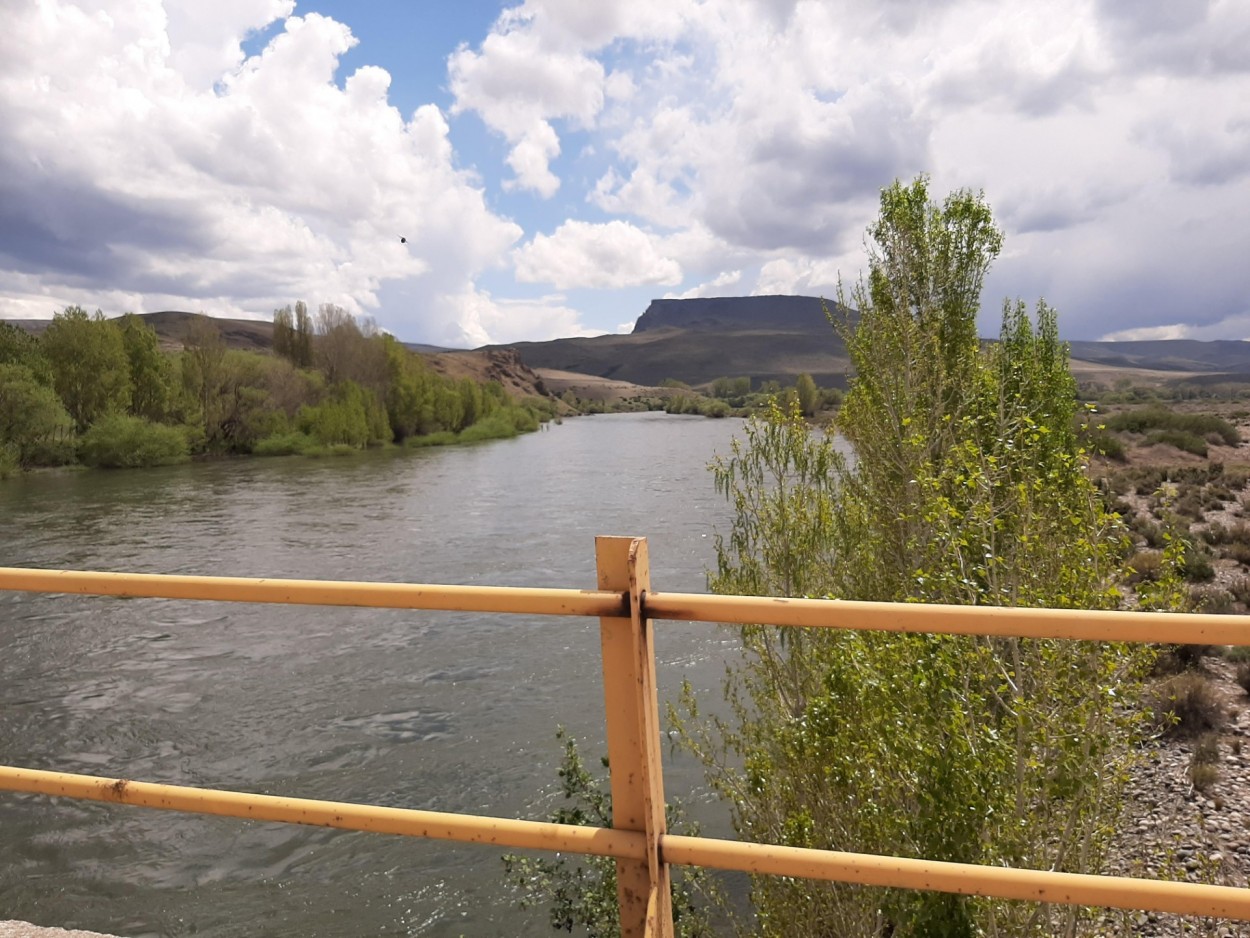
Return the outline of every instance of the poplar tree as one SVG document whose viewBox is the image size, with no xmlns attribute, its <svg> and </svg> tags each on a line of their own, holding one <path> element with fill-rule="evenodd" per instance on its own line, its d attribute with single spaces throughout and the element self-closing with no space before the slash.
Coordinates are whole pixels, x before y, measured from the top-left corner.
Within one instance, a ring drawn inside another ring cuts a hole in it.
<svg viewBox="0 0 1250 938">
<path fill-rule="evenodd" d="M 101 416 L 126 410 L 130 399 L 129 369 L 120 330 L 115 322 L 108 320 L 98 310 L 93 318 L 81 307 L 71 306 L 56 314 L 40 339 L 40 346 L 52 373 L 53 386 L 80 433 Z"/>
<path fill-rule="evenodd" d="M 746 438 L 713 467 L 717 484 L 735 510 L 733 526 L 718 542 L 714 590 L 727 593 L 809 595 L 861 600 L 1105 609 L 1116 607 L 1125 540 L 1088 479 L 1074 426 L 1075 390 L 1052 310 L 1042 302 L 1031 318 L 1022 303 L 1006 303 L 999 343 L 984 348 L 975 330 L 982 282 L 1003 241 L 982 196 L 958 191 L 938 205 L 923 178 L 883 190 L 880 217 L 869 230 L 869 272 L 838 305 L 858 308 L 858 317 L 838 322 L 855 370 L 835 428 L 854 448 L 853 460 L 808 430 L 795 402 L 749 424 Z M 732 718 L 703 721 L 689 694 L 683 737 L 708 765 L 710 782 L 732 805 L 734 823 L 743 839 L 805 847 L 1096 873 L 1117 811 L 1136 722 L 1121 705 L 1146 666 L 1141 652 L 1105 644 L 751 626 L 743 630 L 743 660 L 726 687 Z M 766 935 L 970 936 L 1078 933 L 1083 923 L 1081 909 L 760 876 L 752 885 L 759 933 Z"/>
</svg>

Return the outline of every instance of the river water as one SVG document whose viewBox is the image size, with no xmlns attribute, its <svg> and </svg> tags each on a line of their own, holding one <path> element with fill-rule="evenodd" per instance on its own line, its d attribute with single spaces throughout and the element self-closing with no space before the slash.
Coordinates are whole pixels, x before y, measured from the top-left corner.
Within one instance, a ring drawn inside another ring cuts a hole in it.
<svg viewBox="0 0 1250 938">
<path fill-rule="evenodd" d="M 597 620 L 0 594 L 0 763 L 171 783 L 436 810 L 543 819 L 557 802 L 558 724 L 578 738 L 591 765 L 604 750 Z M 640 414 L 579 418 L 521 438 L 472 446 L 321 460 L 252 460 L 130 471 L 43 475 L 0 483 L 0 566 L 226 575 L 594 588 L 594 535 L 647 535 L 656 590 L 701 591 L 713 558 L 713 531 L 727 529 L 729 513 L 705 466 L 741 429 L 741 421 Z M 0 793 L 0 917 L 138 936 L 480 935 L 545 933 L 541 913 L 521 913 L 508 899 L 497 849 L 269 824 Z M 684 677 L 713 699 L 735 644 L 733 631 L 709 625 L 661 623 L 656 636 L 661 697 L 672 699 Z M 701 773 L 686 757 L 666 753 L 666 793 L 693 803 L 706 833 L 727 835 L 723 813 L 701 787 Z"/>
</svg>

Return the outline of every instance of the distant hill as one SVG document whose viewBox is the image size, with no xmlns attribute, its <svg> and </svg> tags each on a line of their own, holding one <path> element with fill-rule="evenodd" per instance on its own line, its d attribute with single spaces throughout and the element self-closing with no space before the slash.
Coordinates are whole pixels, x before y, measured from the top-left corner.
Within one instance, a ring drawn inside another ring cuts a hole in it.
<svg viewBox="0 0 1250 938">
<path fill-rule="evenodd" d="M 848 365 L 845 351 L 825 315 L 820 298 L 784 296 L 654 300 L 638 320 L 631 334 L 517 343 L 512 345 L 530 367 L 588 374 L 643 385 L 655 385 L 670 377 L 696 386 L 723 376 L 749 375 L 758 380 L 791 380 L 800 373 L 808 373 L 822 386 L 843 386 Z"/>
<path fill-rule="evenodd" d="M 1250 372 L 1250 342 L 1231 340 L 1199 341 L 1193 340 L 1154 340 L 1149 341 L 1092 342 L 1076 341 L 1070 343 L 1072 357 L 1094 363 L 1165 371 L 1204 372 Z"/>
<path fill-rule="evenodd" d="M 800 373 L 808 373 L 823 387 L 845 386 L 849 364 L 843 344 L 828 321 L 819 297 L 780 296 L 654 299 L 638 319 L 631 334 L 515 343 L 483 350 L 514 348 L 527 368 L 588 375 L 612 381 L 655 387 L 668 377 L 698 386 L 723 376 L 749 376 L 757 381 L 778 380 L 790 384 Z M 1159 340 L 1128 342 L 1071 341 L 1073 371 L 1080 381 L 1110 386 L 1122 379 L 1145 385 L 1187 382 L 1199 384 L 1250 383 L 1250 342 L 1230 341 Z M 215 319 L 229 347 L 263 351 L 272 347 L 273 323 L 261 320 Z M 200 313 L 164 311 L 140 315 L 154 327 L 165 349 L 181 348 L 190 324 Z M 435 358 L 451 350 L 417 343 L 404 343 L 410 349 Z M 47 327 L 49 320 L 14 320 L 10 323 L 37 334 Z M 500 360 L 486 356 L 477 366 L 483 375 L 499 367 Z M 517 386 L 533 387 L 528 374 Z"/>
<path fill-rule="evenodd" d="M 671 377 L 698 386 L 719 377 L 750 375 L 753 379 L 791 382 L 800 373 L 809 373 L 821 386 L 845 386 L 849 364 L 843 344 L 827 320 L 819 297 L 766 296 L 653 300 L 637 321 L 632 334 L 515 343 L 522 360 L 533 368 L 575 372 L 651 386 Z M 1250 370 L 1250 342 L 1165 340 L 1136 342 L 1071 342 L 1073 369 L 1079 380 L 1112 383 L 1120 377 L 1145 385 L 1196 380 L 1206 384 L 1242 381 Z"/>
<path fill-rule="evenodd" d="M 264 350 L 272 348 L 273 325 L 271 321 L 213 318 L 221 330 L 228 347 L 251 350 Z M 171 310 L 136 314 L 155 330 L 162 346 L 167 349 L 181 349 L 187 336 L 191 322 L 205 314 Z M 11 325 L 16 326 L 36 335 L 44 332 L 52 320 L 6 320 Z"/>
</svg>

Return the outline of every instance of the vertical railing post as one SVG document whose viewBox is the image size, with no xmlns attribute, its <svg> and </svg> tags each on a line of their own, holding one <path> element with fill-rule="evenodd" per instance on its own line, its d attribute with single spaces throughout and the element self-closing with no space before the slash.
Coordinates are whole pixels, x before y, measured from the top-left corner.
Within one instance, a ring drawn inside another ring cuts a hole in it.
<svg viewBox="0 0 1250 938">
<path fill-rule="evenodd" d="M 630 617 L 601 617 L 601 645 L 614 828 L 646 832 L 648 849 L 646 861 L 617 860 L 618 898 L 622 936 L 670 938 L 673 934 L 669 868 L 660 855 L 659 842 L 666 829 L 652 622 L 642 617 L 642 598 L 650 587 L 647 542 L 643 538 L 596 537 L 596 553 L 599 590 L 629 592 Z"/>
</svg>

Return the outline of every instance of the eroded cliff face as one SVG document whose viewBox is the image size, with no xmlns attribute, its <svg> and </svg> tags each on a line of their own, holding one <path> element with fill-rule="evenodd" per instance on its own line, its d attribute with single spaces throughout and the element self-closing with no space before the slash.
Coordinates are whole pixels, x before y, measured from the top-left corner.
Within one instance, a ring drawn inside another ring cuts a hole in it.
<svg viewBox="0 0 1250 938">
<path fill-rule="evenodd" d="M 757 331 L 810 333 L 826 336 L 830 329 L 820 297 L 772 295 L 768 296 L 695 298 L 691 299 L 654 299 L 635 324 L 634 334 L 666 328 L 703 332 L 719 331 L 724 332 Z M 824 303 L 832 310 L 836 304 L 830 299 Z"/>
<path fill-rule="evenodd" d="M 479 382 L 496 381 L 513 397 L 548 396 L 548 391 L 539 375 L 522 361 L 516 350 L 511 348 L 485 348 L 471 351 L 457 351 L 428 354 L 424 356 L 434 370 L 445 377 L 456 379 L 467 377 Z"/>
</svg>

